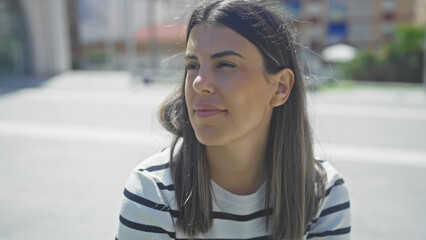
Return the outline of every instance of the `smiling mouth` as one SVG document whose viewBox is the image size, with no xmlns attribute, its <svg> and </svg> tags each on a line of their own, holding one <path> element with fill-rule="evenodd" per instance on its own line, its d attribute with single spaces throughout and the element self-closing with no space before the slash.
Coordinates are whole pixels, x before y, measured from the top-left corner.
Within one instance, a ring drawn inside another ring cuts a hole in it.
<svg viewBox="0 0 426 240">
<path fill-rule="evenodd" d="M 200 118 L 207 118 L 212 117 L 225 112 L 225 110 L 195 110 L 195 116 L 199 117 Z"/>
</svg>

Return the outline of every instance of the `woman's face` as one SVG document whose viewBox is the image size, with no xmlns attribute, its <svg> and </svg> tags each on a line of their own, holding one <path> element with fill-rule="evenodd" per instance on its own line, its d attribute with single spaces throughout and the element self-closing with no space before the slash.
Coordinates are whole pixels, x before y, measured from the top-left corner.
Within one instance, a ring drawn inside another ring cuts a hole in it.
<svg viewBox="0 0 426 240">
<path fill-rule="evenodd" d="M 199 141 L 208 146 L 231 146 L 239 141 L 266 140 L 273 108 L 270 101 L 277 89 L 276 85 L 266 79 L 260 52 L 252 43 L 234 31 L 226 27 L 203 24 L 197 24 L 191 31 L 187 44 L 185 56 L 187 75 L 185 81 L 185 96 L 191 124 Z"/>
</svg>

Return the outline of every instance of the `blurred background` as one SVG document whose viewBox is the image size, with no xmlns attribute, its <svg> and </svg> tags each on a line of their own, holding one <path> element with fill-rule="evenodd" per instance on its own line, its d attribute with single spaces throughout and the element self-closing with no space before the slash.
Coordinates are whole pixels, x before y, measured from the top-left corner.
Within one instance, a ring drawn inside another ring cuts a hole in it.
<svg viewBox="0 0 426 240">
<path fill-rule="evenodd" d="M 29 74 L 44 75 L 55 74 L 70 70 L 127 70 L 146 81 L 153 80 L 163 69 L 163 73 L 182 68 L 179 56 L 184 47 L 185 23 L 190 11 L 191 0 L 61 0 L 57 1 L 39 0 L 0 0 L 0 11 L 1 15 L 0 74 Z M 422 82 L 421 70 L 424 63 L 422 56 L 426 17 L 424 0 L 359 0 L 355 1 L 335 0 L 286 0 L 281 1 L 294 20 L 293 27 L 304 49 L 304 57 L 310 61 L 311 70 L 314 74 L 335 77 L 324 69 L 324 65 L 338 64 L 337 75 L 360 80 L 367 80 L 393 82 Z M 397 66 L 410 76 L 402 79 L 394 67 Z"/>
<path fill-rule="evenodd" d="M 123 185 L 132 168 L 147 156 L 169 145 L 170 137 L 158 124 L 156 113 L 161 101 L 181 82 L 186 22 L 195 1 L 187 0 L 0 0 L 0 239 L 113 239 L 116 229 Z M 331 161 L 345 177 L 351 196 L 353 239 L 426 239 L 426 122 L 426 0 L 278 0 L 293 19 L 292 27 L 298 39 L 299 52 L 308 91 L 308 104 L 315 136 L 317 156 Z"/>
</svg>

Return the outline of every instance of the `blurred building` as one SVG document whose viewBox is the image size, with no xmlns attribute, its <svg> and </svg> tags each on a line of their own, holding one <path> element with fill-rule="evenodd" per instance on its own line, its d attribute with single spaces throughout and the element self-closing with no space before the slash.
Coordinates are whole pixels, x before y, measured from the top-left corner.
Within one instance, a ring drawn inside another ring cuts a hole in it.
<svg viewBox="0 0 426 240">
<path fill-rule="evenodd" d="M 358 47 L 375 47 L 380 45 L 389 40 L 390 35 L 394 27 L 401 24 L 426 24 L 426 0 L 283 0 L 284 4 L 296 20 L 296 24 L 299 29 L 302 43 L 314 49 L 321 49 L 326 46 L 338 43 L 346 43 Z"/>
<path fill-rule="evenodd" d="M 0 73 L 28 72 L 29 64 L 26 57 L 29 53 L 29 49 L 27 47 L 29 39 L 25 30 L 25 22 L 19 4 L 15 1 L 10 1 L 0 0 L 0 69 Z"/>
<path fill-rule="evenodd" d="M 95 66 L 90 62 L 97 62 L 100 58 L 105 65 L 105 58 L 114 59 L 120 65 L 126 65 L 127 58 L 123 54 L 123 49 L 131 45 L 137 45 L 136 41 L 140 40 L 142 45 L 150 45 L 150 54 L 144 57 L 144 62 L 150 62 L 154 59 L 156 54 L 155 50 L 156 34 L 154 37 L 137 39 L 138 33 L 149 26 L 161 24 L 165 26 L 184 15 L 185 9 L 182 5 L 190 0 L 0 0 L 0 74 L 26 74 L 47 75 L 62 72 L 74 67 L 78 68 L 87 63 L 88 68 Z M 89 55 L 85 54 L 85 46 L 89 47 Z M 129 50 L 136 52 L 138 48 L 134 46 Z M 136 61 L 139 56 L 133 53 Z M 155 62 L 161 62 L 160 57 Z"/>
<path fill-rule="evenodd" d="M 69 44 L 68 25 L 65 0 L 0 0 L 0 74 L 53 74 L 70 69 L 70 51 Z"/>
<path fill-rule="evenodd" d="M 182 23 L 187 11 L 187 6 L 192 0 L 73 0 L 76 4 L 78 31 L 77 29 L 78 40 L 82 50 L 79 59 L 81 68 L 100 68 L 129 69 L 128 62 L 132 58 L 133 69 L 142 68 L 158 68 L 166 58 L 171 56 L 182 50 L 181 41 L 181 36 L 184 29 Z M 72 56 L 76 57 L 74 51 Z M 96 63 L 99 58 L 99 64 Z"/>
<path fill-rule="evenodd" d="M 196 0 L 0 0 L 0 74 L 53 74 L 68 70 L 73 67 L 82 68 L 92 68 L 98 60 L 105 68 L 124 69 L 132 60 L 137 67 L 157 67 L 163 64 L 164 59 L 181 51 L 184 45 L 175 43 L 182 40 L 182 35 L 189 9 L 187 6 Z M 393 28 L 399 24 L 408 23 L 426 23 L 426 0 L 281 0 L 288 10 L 297 21 L 295 21 L 302 43 L 316 50 L 338 43 L 345 43 L 358 47 L 375 47 L 387 41 Z"/>
</svg>

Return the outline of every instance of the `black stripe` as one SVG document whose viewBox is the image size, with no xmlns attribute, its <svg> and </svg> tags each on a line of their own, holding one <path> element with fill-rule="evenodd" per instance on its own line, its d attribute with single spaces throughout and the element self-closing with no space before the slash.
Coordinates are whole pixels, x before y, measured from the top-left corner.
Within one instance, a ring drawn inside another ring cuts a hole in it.
<svg viewBox="0 0 426 240">
<path fill-rule="evenodd" d="M 340 179 L 337 179 L 333 185 L 334 186 L 332 186 L 326 190 L 325 196 L 323 197 L 327 197 L 330 193 L 332 189 L 336 186 L 341 185 L 345 182 L 344 181 L 341 177 Z"/>
<path fill-rule="evenodd" d="M 146 171 L 150 172 L 157 171 L 169 168 L 169 164 L 167 161 L 167 163 L 159 165 L 152 166 L 145 169 L 139 169 L 139 171 Z"/>
<path fill-rule="evenodd" d="M 341 235 L 350 233 L 351 226 L 346 228 L 342 228 L 330 231 L 320 232 L 322 233 L 310 233 L 307 237 L 307 239 L 314 237 L 321 237 L 330 236 Z"/>
<path fill-rule="evenodd" d="M 321 217 L 328 215 L 341 210 L 347 209 L 350 207 L 350 203 L 348 200 L 348 202 L 338 205 L 325 209 L 321 212 L 319 217 L 315 219 L 312 219 L 312 220 L 309 226 L 307 227 L 305 232 L 309 231 L 312 225 L 313 224 L 317 223 Z"/>
<path fill-rule="evenodd" d="M 173 184 L 167 185 L 162 184 L 164 183 L 158 182 L 156 183 L 157 185 L 160 190 L 165 190 L 174 191 L 175 189 L 174 190 L 174 186 Z"/>
<path fill-rule="evenodd" d="M 345 181 L 341 178 L 339 179 L 337 179 L 331 187 L 327 189 L 325 194 L 324 197 L 324 198 L 328 196 L 331 192 L 332 189 L 336 186 L 342 185 L 344 182 Z M 328 214 L 326 214 L 322 213 L 328 209 L 326 209 L 321 212 L 319 217 L 315 219 L 312 219 L 311 224 L 306 228 L 305 232 L 309 231 L 312 224 L 314 224 L 318 221 L 321 216 L 324 216 Z M 349 205 L 349 202 L 348 203 Z"/>
<path fill-rule="evenodd" d="M 321 212 L 319 217 L 321 217 L 337 212 L 342 210 L 347 209 L 350 207 L 350 203 L 349 201 L 326 209 L 325 209 Z"/>
<path fill-rule="evenodd" d="M 154 202 L 137 195 L 130 192 L 126 189 L 124 191 L 124 195 L 130 200 L 131 200 L 135 202 L 151 208 L 165 212 L 169 212 L 172 216 L 172 217 L 176 218 L 179 216 L 179 212 L 175 210 L 173 210 L 169 207 L 163 204 L 156 203 Z"/>
<path fill-rule="evenodd" d="M 168 234 L 171 238 L 175 238 L 175 232 L 169 232 L 160 227 L 142 224 L 133 222 L 126 219 L 120 215 L 120 222 L 124 225 L 130 228 L 141 231 L 155 233 L 159 233 Z"/>
<path fill-rule="evenodd" d="M 117 236 L 116 238 L 115 236 L 115 240 L 118 240 Z"/>
<path fill-rule="evenodd" d="M 313 219 L 310 224 L 306 227 L 304 234 L 306 234 L 306 232 L 309 232 L 311 228 L 311 226 L 317 222 L 318 221 L 318 217 L 317 219 Z"/>
<path fill-rule="evenodd" d="M 169 207 L 163 204 L 156 203 L 147 199 L 132 193 L 126 189 L 124 189 L 124 195 L 130 200 L 143 205 L 147 207 L 165 212 L 169 212 L 172 216 L 172 217 L 177 218 L 179 215 L 179 211 L 173 210 Z M 236 221 L 249 221 L 261 217 L 267 216 L 272 214 L 272 209 L 266 209 L 247 215 L 237 215 L 229 213 L 219 212 L 213 212 L 212 214 L 214 219 L 222 219 Z"/>
<path fill-rule="evenodd" d="M 164 169 L 168 168 L 168 162 L 167 164 L 159 165 L 150 167 L 146 169 L 139 169 L 140 172 L 146 171 L 150 172 Z M 165 190 L 174 191 L 174 185 L 172 184 L 168 185 L 164 185 L 164 184 L 160 182 L 156 182 L 156 183 L 160 190 Z"/>
<path fill-rule="evenodd" d="M 124 225 L 130 228 L 141 231 L 148 232 L 157 233 L 168 234 L 171 238 L 175 238 L 175 232 L 169 232 L 159 227 L 148 225 L 137 223 L 131 221 L 126 219 L 120 215 L 120 222 Z M 307 238 L 318 237 L 337 235 L 345 234 L 350 232 L 350 227 L 347 228 L 339 229 L 332 231 L 328 231 L 320 233 L 313 233 L 309 234 Z M 267 240 L 270 238 L 267 236 L 260 236 L 262 237 L 248 238 L 248 240 Z M 176 240 L 187 240 L 189 239 L 176 238 Z M 210 239 L 213 240 L 226 240 L 224 239 Z M 203 240 L 198 238 L 197 238 L 194 240 Z M 114 240 L 118 240 L 117 236 Z M 231 238 L 227 238 L 225 239 L 229 239 Z M 272 209 L 267 209 L 270 210 Z"/>
<path fill-rule="evenodd" d="M 236 221 L 249 221 L 258 218 L 270 215 L 272 214 L 272 208 L 268 208 L 248 215 L 237 215 L 228 213 L 220 212 L 213 212 L 213 218 L 216 219 L 222 219 Z"/>
<path fill-rule="evenodd" d="M 170 208 L 165 205 L 153 202 L 149 200 L 139 196 L 130 192 L 126 189 L 124 189 L 124 196 L 133 201 L 143 205 L 157 210 L 164 211 L 170 211 Z"/>
</svg>

